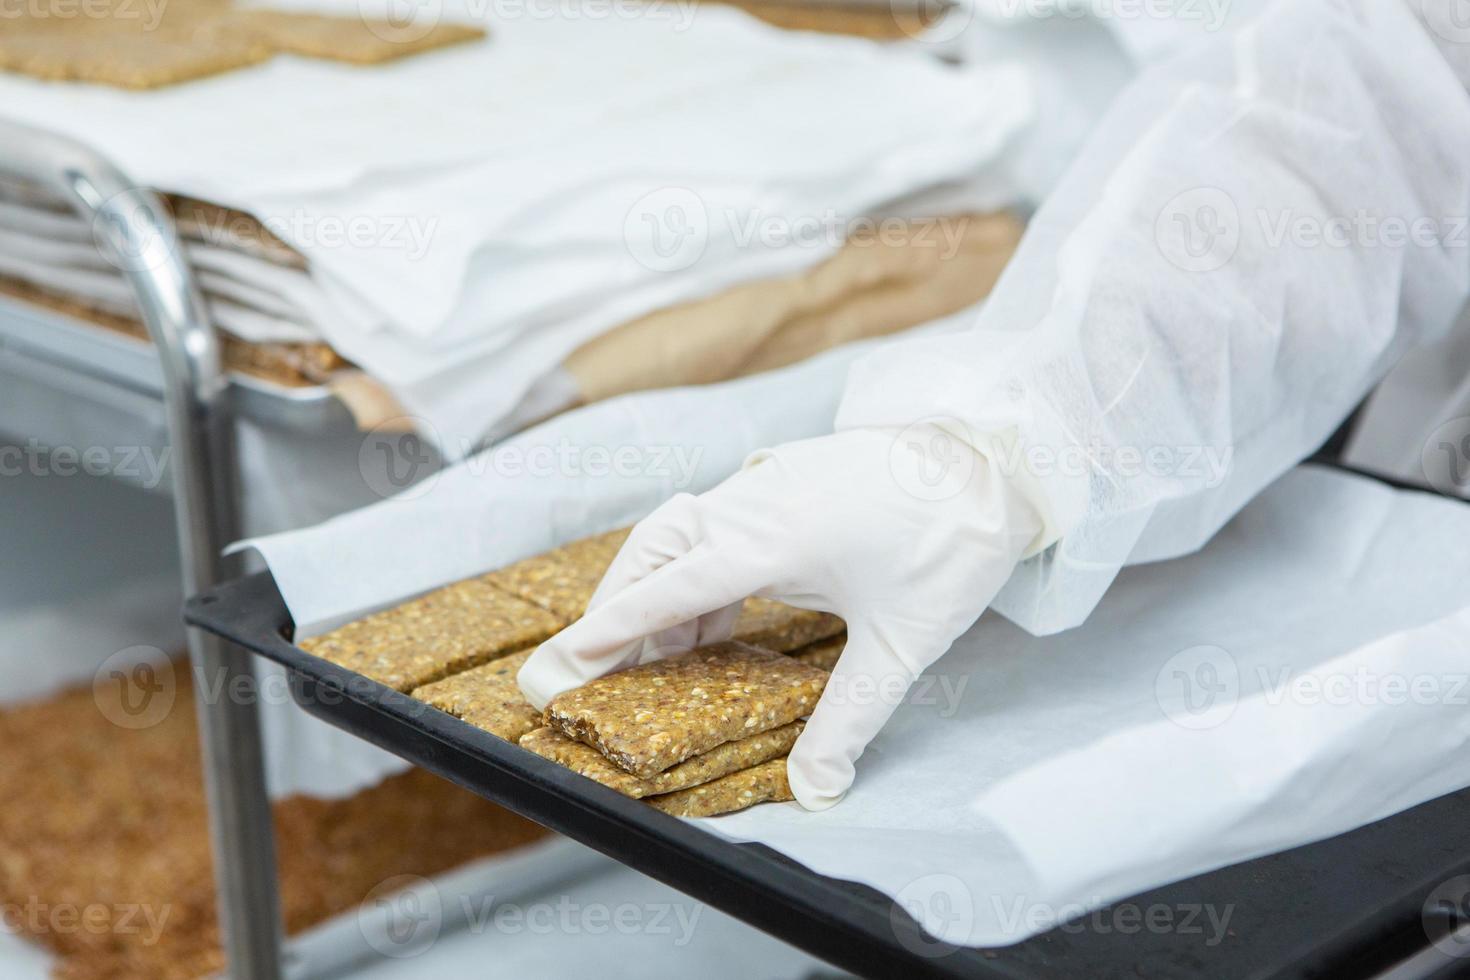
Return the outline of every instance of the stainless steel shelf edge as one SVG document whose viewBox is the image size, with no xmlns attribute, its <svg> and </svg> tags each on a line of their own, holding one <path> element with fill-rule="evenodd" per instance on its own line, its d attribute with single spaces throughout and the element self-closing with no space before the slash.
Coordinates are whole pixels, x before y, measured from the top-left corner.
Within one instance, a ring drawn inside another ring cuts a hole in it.
<svg viewBox="0 0 1470 980">
<path fill-rule="evenodd" d="M 41 371 L 67 371 L 80 380 L 98 382 L 162 400 L 166 386 L 155 345 L 9 296 L 0 295 L 0 367 L 18 376 Z M 289 386 L 238 372 L 227 373 L 227 395 L 233 417 L 305 434 L 333 431 L 352 419 L 347 408 L 327 386 Z"/>
</svg>

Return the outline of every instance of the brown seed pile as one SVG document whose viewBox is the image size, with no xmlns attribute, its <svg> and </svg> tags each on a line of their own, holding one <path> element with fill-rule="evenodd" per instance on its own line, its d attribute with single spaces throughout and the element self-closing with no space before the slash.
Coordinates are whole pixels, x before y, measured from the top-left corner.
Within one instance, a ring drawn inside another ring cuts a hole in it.
<svg viewBox="0 0 1470 980">
<path fill-rule="evenodd" d="M 174 705 L 158 724 L 138 730 L 119 729 L 100 712 L 89 687 L 73 689 L 39 702 L 0 710 L 0 893 L 6 924 L 58 954 L 57 976 L 78 980 L 195 977 L 217 973 L 221 968 L 207 823 L 189 670 L 179 667 Z M 293 797 L 274 804 L 283 913 L 292 934 L 358 905 L 379 883 L 399 874 L 432 876 L 481 856 L 523 846 L 546 835 L 542 828 L 423 771 L 414 769 L 344 801 Z M 91 917 L 87 929 L 63 917 L 72 908 Z"/>
</svg>

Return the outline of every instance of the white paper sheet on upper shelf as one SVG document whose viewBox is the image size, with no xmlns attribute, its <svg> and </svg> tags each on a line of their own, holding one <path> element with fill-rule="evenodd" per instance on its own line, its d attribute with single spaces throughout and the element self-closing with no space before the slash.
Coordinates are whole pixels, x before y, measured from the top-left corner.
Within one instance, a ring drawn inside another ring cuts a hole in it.
<svg viewBox="0 0 1470 980">
<path fill-rule="evenodd" d="M 515 406 L 526 387 L 585 340 L 639 316 L 740 283 L 807 269 L 835 251 L 855 224 L 903 197 L 980 175 L 1032 116 L 1031 86 L 1024 71 L 1004 65 L 948 67 L 923 48 L 777 29 L 721 5 L 651 5 L 636 16 L 584 17 L 562 11 L 491 18 L 488 39 L 370 68 L 292 57 L 147 94 L 43 82 L 0 72 L 3 115 L 71 135 L 108 154 L 133 180 L 246 210 L 306 255 L 323 301 L 346 312 L 318 323 L 331 346 L 386 384 L 451 457 Z M 355 17 L 376 9 L 352 0 L 320 0 L 311 7 Z M 445 4 L 445 19 L 484 17 L 484 4 Z"/>
<path fill-rule="evenodd" d="M 825 874 L 866 883 L 892 896 L 943 941 L 971 945 L 1011 944 L 1094 907 L 1208 870 L 1338 834 L 1470 784 L 1470 517 L 1464 503 L 1388 489 L 1370 480 L 1302 467 L 1268 489 L 1196 556 L 1125 570 L 1085 626 L 1038 639 L 988 614 L 934 667 L 859 762 L 857 784 L 842 805 L 813 814 L 791 804 L 765 806 L 704 823 L 717 834 L 762 842 Z"/>
</svg>

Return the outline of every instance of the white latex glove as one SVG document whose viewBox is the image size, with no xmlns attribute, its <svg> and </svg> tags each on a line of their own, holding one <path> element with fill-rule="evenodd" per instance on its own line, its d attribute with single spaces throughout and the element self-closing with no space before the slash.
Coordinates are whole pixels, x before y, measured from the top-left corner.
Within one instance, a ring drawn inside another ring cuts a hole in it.
<svg viewBox="0 0 1470 980">
<path fill-rule="evenodd" d="M 744 598 L 756 595 L 839 615 L 848 623 L 848 642 L 823 696 L 791 752 L 788 768 L 793 794 L 807 809 L 823 809 L 838 802 L 854 780 L 854 762 L 891 716 L 911 685 L 979 617 L 1022 556 L 1039 545 L 1044 523 L 1035 508 L 966 436 L 923 423 L 903 430 L 860 429 L 786 445 L 754 455 L 740 472 L 703 496 L 677 495 L 635 527 L 581 620 L 541 646 L 518 674 L 522 691 L 535 706 L 605 673 L 728 638 Z"/>
</svg>

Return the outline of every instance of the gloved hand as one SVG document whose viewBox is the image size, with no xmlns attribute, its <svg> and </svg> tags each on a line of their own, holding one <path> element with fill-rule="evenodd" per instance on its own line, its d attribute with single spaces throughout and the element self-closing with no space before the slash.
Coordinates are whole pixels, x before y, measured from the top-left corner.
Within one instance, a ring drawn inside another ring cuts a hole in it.
<svg viewBox="0 0 1470 980">
<path fill-rule="evenodd" d="M 910 686 L 982 613 L 1023 554 L 1040 543 L 1044 523 L 1037 507 L 966 437 L 930 423 L 902 430 L 856 429 L 755 453 L 741 471 L 703 496 L 677 495 L 636 526 L 593 597 L 586 616 L 540 647 L 518 674 L 522 691 L 538 709 L 555 695 L 608 672 L 729 638 L 743 599 L 756 595 L 839 615 L 848 623 L 848 643 L 818 704 L 790 754 L 788 773 L 795 798 L 807 809 L 824 809 L 839 801 L 853 782 L 855 761 L 902 700 Z"/>
</svg>

